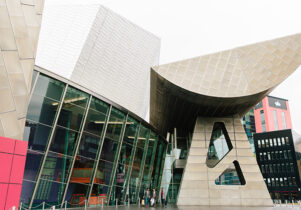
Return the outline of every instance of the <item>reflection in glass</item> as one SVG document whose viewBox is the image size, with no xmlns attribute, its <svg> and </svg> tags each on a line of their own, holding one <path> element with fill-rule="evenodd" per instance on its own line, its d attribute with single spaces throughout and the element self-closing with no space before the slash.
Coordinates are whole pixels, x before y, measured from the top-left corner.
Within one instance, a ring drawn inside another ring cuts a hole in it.
<svg viewBox="0 0 301 210">
<path fill-rule="evenodd" d="M 73 208 L 76 207 L 81 207 L 85 206 L 85 201 L 87 198 L 88 191 L 89 185 L 76 183 L 70 182 L 66 195 L 66 199 L 65 200 L 70 203 L 68 203 L 68 206 Z"/>
<path fill-rule="evenodd" d="M 74 130 L 79 131 L 84 115 L 85 109 L 79 106 L 75 105 L 71 103 L 64 103 L 61 110 L 57 124 L 66 128 Z"/>
<path fill-rule="evenodd" d="M 21 192 L 20 203 L 22 202 L 23 207 L 26 208 L 28 207 L 30 201 L 36 182 L 29 181 L 23 180 L 22 184 L 22 188 Z"/>
<path fill-rule="evenodd" d="M 53 139 L 50 146 L 50 151 L 52 151 L 66 155 L 73 156 L 73 155 L 76 145 L 75 143 L 77 139 L 78 133 L 64 128 L 59 126 L 57 126 L 55 131 Z"/>
<path fill-rule="evenodd" d="M 115 158 L 116 155 L 117 157 L 117 153 L 118 143 L 115 141 L 113 141 L 109 139 L 105 138 L 102 149 L 102 152 L 100 158 L 107 161 L 114 162 Z"/>
<path fill-rule="evenodd" d="M 218 185 L 245 185 L 245 180 L 240 167 L 238 161 L 234 161 L 219 177 L 215 180 L 215 184 Z"/>
<path fill-rule="evenodd" d="M 120 137 L 124 123 L 125 118 L 125 114 L 124 114 L 118 110 L 114 108 L 112 108 L 109 121 L 108 124 L 106 132 L 106 138 L 109 138 L 113 140 L 118 141 L 120 140 Z"/>
<path fill-rule="evenodd" d="M 122 205 L 123 204 L 123 200 L 122 197 L 125 192 L 123 188 L 122 187 L 114 186 L 113 185 L 112 190 L 110 198 L 110 205 L 116 205 L 116 201 L 118 205 Z"/>
<path fill-rule="evenodd" d="M 28 149 L 34 150 L 38 150 L 44 152 L 45 150 L 46 145 L 48 141 L 52 128 L 48 126 L 44 125 L 31 121 L 27 120 L 25 124 L 24 135 L 23 139 L 24 141 L 28 141 Z"/>
<path fill-rule="evenodd" d="M 106 203 L 107 196 L 108 190 L 108 186 L 102 185 L 94 184 L 92 190 L 92 191 L 89 202 L 89 206 L 101 206 L 101 205 Z"/>
<path fill-rule="evenodd" d="M 94 182 L 94 183 L 108 185 L 110 184 L 111 175 L 112 173 L 113 163 L 108 162 L 106 161 L 100 160 L 99 163 L 96 175 Z"/>
<path fill-rule="evenodd" d="M 133 146 L 125 143 L 123 141 L 123 145 L 122 143 L 119 159 L 119 163 L 120 163 L 124 164 L 129 165 L 131 159 L 133 155 L 132 153 L 134 152 Z"/>
<path fill-rule="evenodd" d="M 140 127 L 139 135 L 137 140 L 138 142 L 137 141 L 137 146 L 141 148 L 145 148 L 147 142 L 146 140 L 148 139 L 149 135 L 149 129 L 142 125 Z"/>
<path fill-rule="evenodd" d="M 49 152 L 46 158 L 43 169 L 42 168 L 41 178 L 47 180 L 55 181 L 65 183 L 67 182 L 68 173 L 70 165 L 71 160 L 68 157 L 56 154 L 56 153 Z"/>
<path fill-rule="evenodd" d="M 96 157 L 98 147 L 101 141 L 100 137 L 89 134 L 85 132 L 83 132 L 79 147 L 78 155 L 93 159 L 97 158 Z"/>
<path fill-rule="evenodd" d="M 96 98 L 93 97 L 91 101 L 90 108 L 91 109 L 95 110 L 106 115 L 108 114 L 109 109 L 109 105 L 108 105 L 100 100 Z"/>
<path fill-rule="evenodd" d="M 32 208 L 35 208 L 36 206 L 40 206 L 41 203 L 45 202 L 47 207 L 48 207 L 61 204 L 61 201 L 63 194 L 65 186 L 65 184 L 63 183 L 55 182 L 47 180 L 40 179 L 35 196 L 35 199 L 34 197 Z"/>
<path fill-rule="evenodd" d="M 58 109 L 58 102 L 48 98 L 44 98 L 44 97 L 33 94 L 30 103 L 28 107 L 27 116 L 26 118 L 30 120 L 52 126 L 54 121 L 55 116 Z"/>
<path fill-rule="evenodd" d="M 134 141 L 138 131 L 138 125 L 137 121 L 136 121 L 130 117 L 128 117 L 127 121 L 126 126 L 123 142 L 126 143 L 133 145 L 134 143 Z"/>
<path fill-rule="evenodd" d="M 99 112 L 92 110 L 94 109 L 89 109 L 86 121 L 84 130 L 91 133 L 96 135 L 101 136 L 105 123 L 106 119 L 106 115 L 103 114 Z"/>
<path fill-rule="evenodd" d="M 225 157 L 228 152 L 233 148 L 231 141 L 228 135 L 227 131 L 223 122 L 215 122 L 214 124 L 209 146 L 208 150 L 206 163 L 209 168 L 212 168 L 217 165 L 220 160 L 224 157 Z"/>
<path fill-rule="evenodd" d="M 70 86 L 69 85 L 64 99 L 64 104 L 69 104 L 71 103 L 81 107 L 85 108 L 89 98 L 89 96 L 88 94 L 81 91 L 77 89 Z"/>
<path fill-rule="evenodd" d="M 37 81 L 34 91 L 34 95 L 35 94 L 42 96 L 45 96 L 49 98 L 53 99 L 57 101 L 60 101 L 63 93 L 64 87 L 65 89 L 65 84 L 59 81 L 48 77 L 42 74 L 40 74 Z"/>
<path fill-rule="evenodd" d="M 25 164 L 24 175 L 23 179 L 32 181 L 36 181 L 36 176 L 39 170 L 41 163 L 41 159 L 42 161 L 43 154 L 31 150 L 27 150 L 26 162 Z"/>
<path fill-rule="evenodd" d="M 77 155 L 74 165 L 71 178 L 70 181 L 73 182 L 89 184 L 92 177 L 93 168 L 95 163 L 95 161 L 93 160 L 78 156 Z"/>
</svg>

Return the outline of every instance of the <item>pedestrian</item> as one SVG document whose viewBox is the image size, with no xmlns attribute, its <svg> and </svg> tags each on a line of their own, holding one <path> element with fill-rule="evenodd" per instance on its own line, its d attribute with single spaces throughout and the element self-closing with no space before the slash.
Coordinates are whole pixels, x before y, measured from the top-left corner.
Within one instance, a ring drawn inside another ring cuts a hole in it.
<svg viewBox="0 0 301 210">
<path fill-rule="evenodd" d="M 153 192 L 153 196 L 152 194 L 153 202 L 154 207 L 155 206 L 157 199 L 156 189 L 154 187 Z"/>
<path fill-rule="evenodd" d="M 145 194 L 146 207 L 148 207 L 150 200 L 150 190 L 151 189 L 147 188 L 146 195 Z"/>
<path fill-rule="evenodd" d="M 161 204 L 163 208 L 165 205 L 165 196 L 163 188 L 161 188 L 161 196 L 160 194 L 161 198 Z"/>
</svg>

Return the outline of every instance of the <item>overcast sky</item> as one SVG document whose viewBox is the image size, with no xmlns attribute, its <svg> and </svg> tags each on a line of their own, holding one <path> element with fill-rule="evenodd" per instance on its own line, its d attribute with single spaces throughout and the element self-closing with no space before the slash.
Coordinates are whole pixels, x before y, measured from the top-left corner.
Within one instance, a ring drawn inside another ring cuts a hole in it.
<svg viewBox="0 0 301 210">
<path fill-rule="evenodd" d="M 257 42 L 297 33 L 301 32 L 301 0 L 185 0 L 80 0 L 47 0 L 47 4 L 83 4 L 100 3 L 161 38 L 161 49 L 160 64 L 162 64 L 219 51 Z M 301 134 L 301 68 L 300 68 L 274 91 L 271 95 L 283 98 L 288 99 L 290 104 L 293 126 L 296 131 Z"/>
</svg>

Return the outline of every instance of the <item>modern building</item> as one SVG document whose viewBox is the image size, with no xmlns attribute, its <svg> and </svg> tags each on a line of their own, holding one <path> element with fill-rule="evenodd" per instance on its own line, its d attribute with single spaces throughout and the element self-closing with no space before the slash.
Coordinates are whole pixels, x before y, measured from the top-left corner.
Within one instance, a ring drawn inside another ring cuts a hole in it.
<svg viewBox="0 0 301 210">
<path fill-rule="evenodd" d="M 254 138 L 256 150 L 256 156 L 258 164 L 260 167 L 263 176 L 270 193 L 272 199 L 276 202 L 282 201 L 282 203 L 296 201 L 301 199 L 301 183 L 300 176 L 301 166 L 300 162 L 301 158 L 301 149 L 300 145 L 301 141 L 301 137 L 294 132 L 290 129 L 283 130 L 259 133 L 254 134 Z"/>
<path fill-rule="evenodd" d="M 36 65 L 30 68 L 27 76 L 6 87 L 8 91 L 19 91 L 23 93 L 21 98 L 27 102 L 18 116 L 18 97 L 14 98 L 12 110 L 5 110 L 10 99 L 9 94 L 2 95 L 0 113 L 4 113 L 6 122 L 1 114 L 1 135 L 12 138 L 23 139 L 28 144 L 20 204 L 24 208 L 59 207 L 73 207 L 111 205 L 137 204 L 143 196 L 146 188 L 157 189 L 164 188 L 168 201 L 180 205 L 271 206 L 272 202 L 240 119 L 254 106 L 297 68 L 301 62 L 301 35 L 298 34 L 234 49 L 159 66 L 160 39 L 106 8 L 96 4 L 84 6 L 80 5 L 63 5 L 52 10 L 57 17 L 42 25 Z M 19 32 L 25 29 L 21 17 L 16 19 L 13 15 L 24 10 L 22 14 L 29 14 L 25 21 L 33 20 L 35 10 L 26 3 L 13 3 L 6 1 L 8 13 L 12 23 L 16 21 L 14 32 Z M 19 61 L 15 51 L 15 61 L 3 54 L 6 74 L 0 76 L 1 81 L 11 79 L 6 76 L 23 66 L 30 66 L 26 61 Z M 21 39 L 16 33 L 16 42 L 26 50 L 26 39 Z M 1 14 L 1 22 L 8 19 Z M 43 21 L 49 20 L 45 12 Z M 27 86 L 18 86 L 25 81 Z M 22 54 L 18 47 L 18 57 Z"/>
<path fill-rule="evenodd" d="M 254 111 L 256 129 L 256 133 L 281 130 L 288 129 L 292 129 L 292 125 L 289 106 L 288 100 L 271 96 L 267 96 L 255 106 Z"/>
</svg>

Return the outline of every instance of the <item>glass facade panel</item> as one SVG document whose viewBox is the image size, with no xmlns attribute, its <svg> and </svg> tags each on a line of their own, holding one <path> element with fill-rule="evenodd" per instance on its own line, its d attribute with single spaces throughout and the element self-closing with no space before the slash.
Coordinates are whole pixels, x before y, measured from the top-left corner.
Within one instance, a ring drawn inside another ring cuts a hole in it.
<svg viewBox="0 0 301 210">
<path fill-rule="evenodd" d="M 108 186 L 102 185 L 94 184 L 92 190 L 92 191 L 89 202 L 89 206 L 101 206 L 102 204 L 106 204 L 107 195 L 108 191 Z"/>
<path fill-rule="evenodd" d="M 79 106 L 69 103 L 68 104 L 64 103 L 61 110 L 59 118 L 57 124 L 66 128 L 71 129 L 77 131 L 79 131 L 83 117 L 84 117 L 85 109 Z"/>
<path fill-rule="evenodd" d="M 266 126 L 265 121 L 264 110 L 260 110 L 260 116 L 261 120 L 262 130 L 264 133 L 266 130 Z"/>
<path fill-rule="evenodd" d="M 113 167 L 113 163 L 101 160 L 100 159 L 99 163 L 95 179 L 94 178 L 94 183 L 99 184 L 105 185 L 109 185 L 110 184 L 110 180 Z"/>
<path fill-rule="evenodd" d="M 106 115 L 102 113 L 96 111 L 92 109 L 89 109 L 84 130 L 88 132 L 96 135 L 99 136 L 101 135 L 103 130 L 106 118 Z"/>
<path fill-rule="evenodd" d="M 42 179 L 47 180 L 65 183 L 67 182 L 68 173 L 70 165 L 71 159 L 68 157 L 60 155 L 55 153 L 49 152 L 46 158 L 42 172 L 41 177 Z"/>
<path fill-rule="evenodd" d="M 36 181 L 36 177 L 41 165 L 41 161 L 43 157 L 43 155 L 42 153 L 30 150 L 28 150 L 27 153 L 26 161 L 25 166 L 23 179 L 25 180 Z"/>
<path fill-rule="evenodd" d="M 78 154 L 81 156 L 93 159 L 95 159 L 97 154 L 98 148 L 101 141 L 100 137 L 98 136 L 97 136 L 83 132 L 82 137 L 80 142 Z"/>
<path fill-rule="evenodd" d="M 46 148 L 47 143 L 50 136 L 50 133 L 52 129 L 53 128 L 39 123 L 38 123 L 28 120 L 27 120 L 25 124 L 24 135 L 23 140 L 28 141 L 28 149 L 40 151 L 44 152 Z"/>
<path fill-rule="evenodd" d="M 47 97 L 53 99 L 57 101 L 60 101 L 65 87 L 65 84 L 59 81 L 48 77 L 42 74 L 40 74 L 36 83 L 36 85 L 33 94 Z"/>
<path fill-rule="evenodd" d="M 285 116 L 285 112 L 281 112 L 282 118 L 283 128 L 286 129 L 287 129 L 286 119 Z"/>
<path fill-rule="evenodd" d="M 84 207 L 86 202 L 89 185 L 77 183 L 70 182 L 70 184 L 69 184 L 65 200 L 68 202 L 68 207 L 72 208 L 79 207 Z"/>
<path fill-rule="evenodd" d="M 66 84 L 55 79 L 50 78 L 44 75 L 35 73 L 37 80 L 29 106 L 24 134 L 24 139 L 28 141 L 28 147 L 21 200 L 26 209 L 32 201 L 32 208 L 40 208 L 45 201 L 45 209 L 55 205 L 57 209 L 64 201 L 64 195 L 69 207 L 83 207 L 85 199 L 89 200 L 88 206 L 99 206 L 106 203 L 110 194 L 111 205 L 119 204 L 124 204 L 130 199 L 132 203 L 136 203 L 139 192 L 140 186 L 151 184 L 160 187 L 160 172 L 163 168 L 165 155 L 162 149 L 166 148 L 164 139 L 160 139 L 157 147 L 158 138 L 154 132 L 150 133 L 149 125 L 141 126 L 141 122 L 129 115 L 125 123 L 127 114 L 122 112 L 102 101 L 69 85 L 66 90 Z M 90 96 L 92 101 L 87 109 Z M 36 181 L 39 172 L 42 176 Z M 65 97 L 61 98 L 65 90 Z M 45 157 L 45 163 L 41 165 Z M 108 119 L 109 109 L 111 112 Z M 34 191 L 36 196 L 32 197 Z M 74 160 L 73 169 L 71 167 Z M 142 180 L 144 184 L 140 185 Z"/>
<path fill-rule="evenodd" d="M 35 208 L 36 206 L 40 206 L 41 209 L 41 203 L 45 202 L 45 206 L 46 208 L 50 208 L 52 206 L 56 206 L 56 208 L 59 208 L 65 187 L 65 184 L 63 183 L 55 182 L 47 180 L 41 179 L 37 188 L 37 191 L 34 198 L 32 207 Z"/>
<path fill-rule="evenodd" d="M 44 124 L 52 126 L 58 109 L 59 102 L 56 101 L 52 99 L 46 98 L 42 96 L 36 95 L 32 95 L 32 97 L 28 108 L 27 115 L 27 119 Z"/>
<path fill-rule="evenodd" d="M 224 123 L 220 122 L 219 122 L 214 123 L 214 124 L 209 146 L 208 151 L 206 163 L 208 167 L 213 168 L 219 161 L 225 157 L 225 156 L 233 147 L 232 145 L 226 129 Z"/>
<path fill-rule="evenodd" d="M 73 156 L 74 151 L 76 146 L 76 143 L 75 145 L 78 136 L 78 132 L 72 131 L 68 129 L 58 126 L 57 126 L 55 131 L 53 139 L 50 146 L 50 151 L 56 152 L 59 153 L 66 155 Z"/>
<path fill-rule="evenodd" d="M 279 130 L 278 123 L 277 114 L 276 110 L 273 110 L 273 116 L 274 120 L 275 130 Z"/>
<path fill-rule="evenodd" d="M 90 183 L 92 176 L 93 169 L 95 162 L 95 161 L 90 159 L 78 156 L 76 156 L 76 158 L 73 169 L 70 181 L 73 182 L 88 184 Z"/>
</svg>

